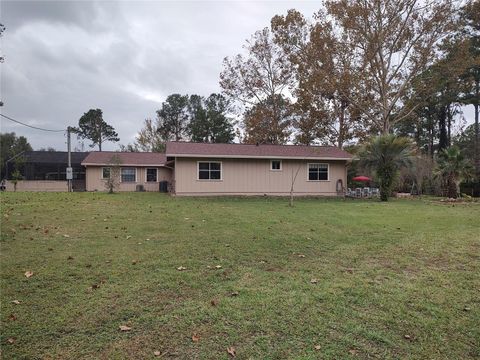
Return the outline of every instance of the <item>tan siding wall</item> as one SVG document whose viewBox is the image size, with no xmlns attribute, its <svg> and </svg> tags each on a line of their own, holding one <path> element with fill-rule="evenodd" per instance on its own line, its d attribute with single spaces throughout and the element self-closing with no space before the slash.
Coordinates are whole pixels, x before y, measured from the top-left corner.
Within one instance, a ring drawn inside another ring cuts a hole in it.
<svg viewBox="0 0 480 360">
<path fill-rule="evenodd" d="M 261 195 L 265 194 L 274 195 L 288 195 L 290 191 L 292 175 L 299 169 L 294 188 L 295 195 L 322 195 L 329 196 L 336 195 L 336 183 L 339 178 L 346 184 L 346 178 L 345 161 L 318 161 L 282 160 L 282 171 L 270 171 L 270 160 L 262 159 L 217 159 L 213 158 L 208 160 L 222 162 L 222 181 L 213 181 L 197 180 L 197 159 L 191 158 L 177 158 L 175 166 L 175 190 L 177 195 Z M 308 181 L 308 170 L 306 165 L 310 162 L 329 163 L 329 181 Z"/>
<path fill-rule="evenodd" d="M 17 191 L 36 191 L 43 192 L 41 191 L 50 192 L 68 192 L 68 186 L 67 181 L 40 180 L 22 180 L 17 182 Z M 14 184 L 7 180 L 6 185 L 6 191 L 14 191 Z"/>
<path fill-rule="evenodd" d="M 120 183 L 118 191 L 135 191 L 137 185 L 143 185 L 146 191 L 159 191 L 159 182 L 165 180 L 171 182 L 172 170 L 167 168 L 158 168 L 157 178 L 157 182 L 154 183 L 150 182 L 146 183 L 146 167 L 136 167 L 137 175 L 136 182 L 128 183 Z M 105 182 L 101 179 L 102 173 L 102 167 L 91 166 L 87 166 L 86 173 L 86 191 L 106 191 L 105 186 Z M 155 167 L 147 167 L 151 169 Z"/>
</svg>

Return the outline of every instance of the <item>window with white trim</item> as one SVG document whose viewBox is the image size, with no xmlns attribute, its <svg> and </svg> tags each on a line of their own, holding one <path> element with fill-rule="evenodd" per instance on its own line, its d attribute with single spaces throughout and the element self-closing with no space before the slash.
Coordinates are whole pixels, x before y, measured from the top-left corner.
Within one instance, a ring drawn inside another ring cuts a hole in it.
<svg viewBox="0 0 480 360">
<path fill-rule="evenodd" d="M 329 168 L 328 164 L 320 163 L 309 163 L 308 166 L 308 180 L 311 181 L 328 181 L 329 177 Z"/>
<path fill-rule="evenodd" d="M 282 169 L 282 161 L 280 160 L 271 160 L 270 163 L 270 170 L 275 171 L 281 171 Z"/>
<path fill-rule="evenodd" d="M 102 170 L 102 179 L 106 179 L 110 178 L 110 168 L 108 167 L 103 167 Z"/>
<path fill-rule="evenodd" d="M 146 171 L 146 181 L 149 182 L 157 182 L 157 168 L 147 168 Z"/>
<path fill-rule="evenodd" d="M 221 180 L 222 178 L 222 173 L 221 175 L 222 167 L 222 163 L 220 162 L 198 162 L 198 180 Z"/>
<path fill-rule="evenodd" d="M 136 169 L 133 167 L 122 167 L 121 170 L 121 182 L 136 182 Z"/>
</svg>

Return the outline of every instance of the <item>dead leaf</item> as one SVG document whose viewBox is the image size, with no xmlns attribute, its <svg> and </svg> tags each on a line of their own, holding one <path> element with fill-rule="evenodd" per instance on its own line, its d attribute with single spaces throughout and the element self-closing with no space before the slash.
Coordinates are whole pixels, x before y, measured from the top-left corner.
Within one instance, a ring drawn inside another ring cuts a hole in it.
<svg viewBox="0 0 480 360">
<path fill-rule="evenodd" d="M 229 295 L 232 297 L 238 296 L 240 294 L 236 291 L 234 292 L 233 292 Z"/>
<path fill-rule="evenodd" d="M 67 234 L 62 235 L 66 238 L 69 238 L 71 236 Z"/>
<path fill-rule="evenodd" d="M 182 271 L 188 269 L 186 267 L 182 266 L 181 266 L 177 268 L 178 271 Z"/>
<path fill-rule="evenodd" d="M 18 300 L 13 300 L 12 303 L 16 305 L 18 305 L 22 303 Z"/>
<path fill-rule="evenodd" d="M 359 352 L 358 351 L 354 349 L 350 349 L 349 352 L 351 355 L 355 355 Z"/>
<path fill-rule="evenodd" d="M 218 304 L 218 300 L 216 299 L 212 299 L 210 303 L 211 303 L 212 306 L 217 306 Z"/>
<path fill-rule="evenodd" d="M 411 336 L 407 334 L 403 336 L 405 337 L 404 338 L 408 340 L 412 339 L 411 338 Z"/>
<path fill-rule="evenodd" d="M 154 356 L 160 356 L 161 354 L 161 352 L 157 350 L 158 351 L 154 351 L 153 355 L 154 353 Z"/>
<path fill-rule="evenodd" d="M 15 338 L 8 338 L 7 341 L 7 343 L 12 344 L 13 344 L 17 341 L 16 340 Z"/>
<path fill-rule="evenodd" d="M 346 267 L 345 272 L 352 274 L 353 274 L 354 271 L 353 268 L 347 268 Z"/>
<path fill-rule="evenodd" d="M 9 320 L 13 321 L 17 320 L 17 318 L 14 314 L 10 314 L 9 319 Z"/>
<path fill-rule="evenodd" d="M 319 345 L 315 345 L 314 348 L 316 350 L 320 350 L 321 348 L 321 346 Z"/>
<path fill-rule="evenodd" d="M 131 238 L 133 236 L 129 235 L 126 237 L 127 240 Z"/>
<path fill-rule="evenodd" d="M 305 258 L 305 255 L 303 254 L 299 254 L 298 257 L 301 258 Z"/>
<path fill-rule="evenodd" d="M 220 269 L 223 267 L 220 265 L 216 265 L 215 267 L 216 269 Z"/>
<path fill-rule="evenodd" d="M 68 256 L 67 260 L 73 260 L 74 258 L 72 256 Z"/>
<path fill-rule="evenodd" d="M 472 309 L 469 307 L 464 307 L 463 310 L 464 311 L 468 312 L 469 311 Z"/>
<path fill-rule="evenodd" d="M 120 331 L 127 332 L 125 331 L 130 331 L 132 328 L 125 325 L 120 325 L 119 327 Z"/>
<path fill-rule="evenodd" d="M 310 283 L 314 284 L 318 283 L 318 279 L 314 278 L 310 280 Z"/>
<path fill-rule="evenodd" d="M 33 276 L 34 273 L 31 271 L 26 271 L 24 275 L 26 276 L 24 277 L 31 278 L 29 277 Z"/>
<path fill-rule="evenodd" d="M 132 263 L 132 265 L 136 265 L 137 264 L 137 260 L 133 260 Z"/>
<path fill-rule="evenodd" d="M 231 347 L 227 347 L 227 352 L 231 357 L 235 358 L 236 356 L 236 350 L 232 345 Z"/>
<path fill-rule="evenodd" d="M 197 334 L 193 334 L 192 336 L 192 340 L 193 342 L 197 342 L 201 339 L 200 338 Z"/>
</svg>

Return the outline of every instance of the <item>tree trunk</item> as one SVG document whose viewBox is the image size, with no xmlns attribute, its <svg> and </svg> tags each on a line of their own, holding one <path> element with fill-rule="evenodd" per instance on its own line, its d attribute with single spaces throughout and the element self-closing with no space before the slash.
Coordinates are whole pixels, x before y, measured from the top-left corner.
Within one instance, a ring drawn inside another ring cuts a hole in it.
<svg viewBox="0 0 480 360">
<path fill-rule="evenodd" d="M 451 144 L 451 131 L 452 117 L 452 113 L 450 105 L 448 105 L 447 108 L 447 146 L 448 148 Z"/>
<path fill-rule="evenodd" d="M 480 148 L 479 125 L 479 104 L 480 88 L 480 83 L 479 79 L 476 79 L 475 86 L 475 95 L 476 99 L 474 104 L 475 116 L 475 124 L 474 128 L 475 132 L 474 153 L 475 167 L 476 171 L 476 175 L 480 177 Z"/>
<path fill-rule="evenodd" d="M 441 106 L 438 116 L 440 134 L 439 137 L 439 143 L 438 152 L 448 147 L 447 131 L 446 124 L 447 113 L 446 108 L 445 106 Z"/>
</svg>

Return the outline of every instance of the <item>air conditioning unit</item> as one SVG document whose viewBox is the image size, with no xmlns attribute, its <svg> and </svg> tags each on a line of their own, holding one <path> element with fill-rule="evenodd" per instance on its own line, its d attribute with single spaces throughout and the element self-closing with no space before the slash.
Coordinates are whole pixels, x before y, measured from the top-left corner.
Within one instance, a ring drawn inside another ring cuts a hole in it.
<svg viewBox="0 0 480 360">
<path fill-rule="evenodd" d="M 136 186 L 136 190 L 134 191 L 139 192 L 144 192 L 145 190 L 144 186 L 140 184 L 139 184 L 137 185 Z"/>
</svg>

